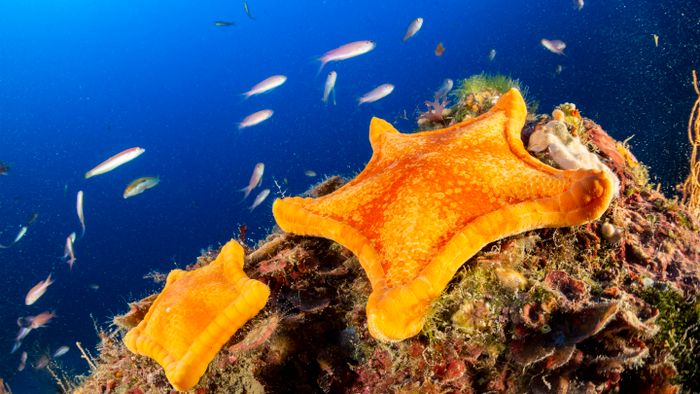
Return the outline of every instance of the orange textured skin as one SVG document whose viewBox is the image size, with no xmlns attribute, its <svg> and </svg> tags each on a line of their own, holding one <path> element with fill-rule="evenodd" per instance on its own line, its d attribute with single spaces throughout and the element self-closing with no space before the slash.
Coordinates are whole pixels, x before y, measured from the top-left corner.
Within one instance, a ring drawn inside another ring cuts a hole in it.
<svg viewBox="0 0 700 394">
<path fill-rule="evenodd" d="M 491 110 L 479 117 L 443 129 L 412 134 L 401 134 L 385 121 L 375 118 L 371 121 L 369 138 L 374 154 L 363 171 L 354 179 L 333 193 L 316 199 L 295 197 L 275 200 L 273 212 L 278 225 L 287 232 L 330 238 L 351 250 L 358 258 L 373 287 L 366 308 L 369 332 L 378 340 L 397 341 L 416 335 L 421 329 L 431 304 L 442 292 L 461 265 L 487 244 L 502 238 L 537 228 L 579 225 L 599 218 L 607 208 L 613 196 L 613 182 L 605 173 L 597 170 L 559 170 L 546 165 L 530 155 L 523 146 L 520 135 L 527 114 L 526 105 L 519 91 L 513 89 L 505 93 Z"/>
<path fill-rule="evenodd" d="M 172 270 L 168 276 L 165 287 L 156 299 L 141 323 L 126 334 L 124 342 L 130 351 L 152 358 L 162 366 L 169 381 L 176 390 L 187 390 L 196 385 L 211 361 L 219 350 L 240 327 L 259 312 L 265 305 L 269 296 L 269 288 L 261 282 L 248 278 L 243 271 L 244 251 L 239 244 L 232 240 L 223 247 L 215 260 L 207 266 L 192 271 Z"/>
</svg>

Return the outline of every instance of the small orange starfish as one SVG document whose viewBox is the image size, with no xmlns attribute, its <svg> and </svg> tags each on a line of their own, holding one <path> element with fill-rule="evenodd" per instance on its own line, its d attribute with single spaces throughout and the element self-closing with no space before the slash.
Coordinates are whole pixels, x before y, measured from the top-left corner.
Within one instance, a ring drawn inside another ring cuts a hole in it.
<svg viewBox="0 0 700 394">
<path fill-rule="evenodd" d="M 168 276 L 165 287 L 156 299 L 143 320 L 124 337 L 124 343 L 130 351 L 150 357 L 162 366 L 169 381 L 178 390 L 189 390 L 197 383 L 218 351 L 240 327 L 257 314 L 265 305 L 269 296 L 269 288 L 261 282 L 248 278 L 242 270 L 244 251 L 239 244 L 232 240 L 223 247 L 215 260 L 207 266 L 192 271 L 172 270 Z"/>
<path fill-rule="evenodd" d="M 371 283 L 372 291 L 366 308 L 369 332 L 378 340 L 397 341 L 416 335 L 422 328 L 431 303 L 439 296 L 461 265 L 489 243 L 508 236 L 537 228 L 579 225 L 597 219 L 607 208 L 613 196 L 612 180 L 605 173 L 595 170 L 559 170 L 546 165 L 530 155 L 524 148 L 520 134 L 526 118 L 526 105 L 519 91 L 513 89 L 503 95 L 496 105 L 484 115 L 443 129 L 412 134 L 401 134 L 385 121 L 375 118 L 371 121 L 369 138 L 374 154 L 363 171 L 354 179 L 333 193 L 315 199 L 298 197 L 279 199 L 274 202 L 273 211 L 277 223 L 284 231 L 333 239 L 356 254 Z"/>
</svg>

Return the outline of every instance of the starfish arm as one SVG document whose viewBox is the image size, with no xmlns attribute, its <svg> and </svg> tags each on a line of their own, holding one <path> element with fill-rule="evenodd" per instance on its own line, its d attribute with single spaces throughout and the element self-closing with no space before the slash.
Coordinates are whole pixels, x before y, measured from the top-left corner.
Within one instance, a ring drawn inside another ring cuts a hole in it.
<svg viewBox="0 0 700 394">
<path fill-rule="evenodd" d="M 598 218 L 606 209 L 612 197 L 612 180 L 603 171 L 589 170 L 580 170 L 571 175 L 573 186 L 562 193 L 552 197 L 508 206 L 479 217 L 467 225 L 450 239 L 444 247 L 416 278 L 406 285 L 389 289 L 374 287 L 367 304 L 368 329 L 375 338 L 385 341 L 398 341 L 418 334 L 422 328 L 431 304 L 447 286 L 460 267 L 487 244 L 512 235 L 538 228 L 569 226 L 582 224 Z"/>
<path fill-rule="evenodd" d="M 264 307 L 269 296 L 270 289 L 261 282 L 244 278 L 244 282 L 237 285 L 240 290 L 241 296 L 237 298 L 222 311 L 193 342 L 188 351 L 180 360 L 171 364 L 172 371 L 165 374 L 177 390 L 187 390 L 195 385 L 206 370 L 209 363 L 233 334 Z"/>
<path fill-rule="evenodd" d="M 309 198 L 292 197 L 283 199 L 276 199 L 273 204 L 273 214 L 278 225 L 286 231 L 302 235 L 323 237 L 334 240 L 354 253 L 368 277 L 373 288 L 385 287 L 384 271 L 380 263 L 377 252 L 373 249 L 365 236 L 358 230 L 346 224 L 325 216 L 308 211 L 304 207 L 304 203 L 313 200 Z"/>
</svg>

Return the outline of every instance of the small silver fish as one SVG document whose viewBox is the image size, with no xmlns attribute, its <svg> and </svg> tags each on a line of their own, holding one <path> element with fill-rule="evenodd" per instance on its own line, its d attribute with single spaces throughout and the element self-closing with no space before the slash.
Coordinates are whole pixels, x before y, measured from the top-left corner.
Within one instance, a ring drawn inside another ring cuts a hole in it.
<svg viewBox="0 0 700 394">
<path fill-rule="evenodd" d="M 358 100 L 358 105 L 375 102 L 387 96 L 392 93 L 395 87 L 391 84 L 382 84 L 373 89 L 362 96 Z"/>
<path fill-rule="evenodd" d="M 495 58 L 497 53 L 495 49 L 491 49 L 488 54 L 488 58 L 489 62 L 492 62 Z"/>
<path fill-rule="evenodd" d="M 70 350 L 68 346 L 61 346 L 55 351 L 52 357 L 55 358 L 56 358 L 60 357 L 64 355 Z"/>
<path fill-rule="evenodd" d="M 541 45 L 548 50 L 553 53 L 560 55 L 564 55 L 564 52 L 563 52 L 566 47 L 566 43 L 560 40 L 549 40 L 544 38 L 542 39 L 541 40 Z"/>
<path fill-rule="evenodd" d="M 84 177 L 87 179 L 97 175 L 103 174 L 113 170 L 116 168 L 133 160 L 145 152 L 145 149 L 138 147 L 134 147 L 125 150 L 109 158 L 86 173 Z"/>
<path fill-rule="evenodd" d="M 251 212 L 258 206 L 267 198 L 270 193 L 270 189 L 264 189 L 257 195 L 253 203 L 249 208 Z"/>
<path fill-rule="evenodd" d="M 20 363 L 18 366 L 18 371 L 22 371 L 25 369 L 26 365 L 27 358 L 28 356 L 26 351 L 23 351 L 20 358 Z"/>
<path fill-rule="evenodd" d="M 415 19 L 414 19 L 409 25 L 403 38 L 402 41 L 406 41 L 412 37 L 421 29 L 423 22 L 423 18 L 419 17 Z"/>
<path fill-rule="evenodd" d="M 132 181 L 125 189 L 123 193 L 123 198 L 126 199 L 137 195 L 142 193 L 147 190 L 152 188 L 158 185 L 160 181 L 159 177 L 142 177 Z"/>
<path fill-rule="evenodd" d="M 39 370 L 45 368 L 49 363 L 49 358 L 47 355 L 43 355 L 38 358 L 33 366 L 35 370 L 36 369 Z"/>
<path fill-rule="evenodd" d="M 246 0 L 243 1 L 244 10 L 246 14 L 251 20 L 255 20 L 255 19 L 252 15 L 248 4 Z"/>
<path fill-rule="evenodd" d="M 249 127 L 257 125 L 263 122 L 272 117 L 274 111 L 267 109 L 253 113 L 249 115 L 240 122 L 238 126 L 239 130 Z"/>
<path fill-rule="evenodd" d="M 84 211 L 83 204 L 84 206 L 84 193 L 81 189 L 77 194 L 76 199 L 76 212 L 78 217 L 81 224 L 82 233 L 81 234 L 81 238 L 84 236 L 86 228 L 85 224 Z"/>
<path fill-rule="evenodd" d="M 265 167 L 264 163 L 257 163 L 255 166 L 250 178 L 248 185 L 240 190 L 240 191 L 244 192 L 244 199 L 248 197 L 254 188 L 255 188 L 261 184 L 263 175 L 264 173 Z"/>
<path fill-rule="evenodd" d="M 374 41 L 365 40 L 361 41 L 352 42 L 331 50 L 327 52 L 318 59 L 322 62 L 319 69 L 319 73 L 326 64 L 332 61 L 337 61 L 349 59 L 372 51 L 376 45 Z"/>
<path fill-rule="evenodd" d="M 253 86 L 249 91 L 243 93 L 246 99 L 252 96 L 268 92 L 280 86 L 286 82 L 287 78 L 285 75 L 274 75 L 267 78 Z"/>
<path fill-rule="evenodd" d="M 235 23 L 234 22 L 220 21 L 215 21 L 214 24 L 215 26 L 220 27 L 229 27 L 235 25 Z"/>
<path fill-rule="evenodd" d="M 446 96 L 452 89 L 454 85 L 454 83 L 452 79 L 446 78 L 443 82 L 440 88 L 434 94 L 436 98 L 438 98 Z"/>
<path fill-rule="evenodd" d="M 19 343 L 31 332 L 32 328 L 33 327 L 28 326 L 26 327 L 20 327 L 20 329 L 16 337 L 15 342 Z"/>
<path fill-rule="evenodd" d="M 333 94 L 333 105 L 336 105 L 335 94 L 335 84 L 337 79 L 337 75 L 336 71 L 330 71 L 327 76 L 324 88 L 324 92 L 322 100 L 326 104 L 331 93 Z"/>
<path fill-rule="evenodd" d="M 4 245 L 0 244 L 0 248 L 9 248 L 11 247 L 18 242 L 26 235 L 28 228 L 28 226 L 24 225 L 26 226 L 21 226 L 19 231 L 18 233 L 12 242 L 8 245 Z"/>
<path fill-rule="evenodd" d="M 28 229 L 28 227 L 26 226 L 22 226 L 19 231 L 13 242 L 13 244 L 18 242 L 25 236 Z"/>
<path fill-rule="evenodd" d="M 64 258 L 68 258 L 67 263 L 72 271 L 72 267 L 77 259 L 76 258 L 74 252 L 74 244 L 76 237 L 75 231 L 66 238 L 64 250 Z"/>
</svg>

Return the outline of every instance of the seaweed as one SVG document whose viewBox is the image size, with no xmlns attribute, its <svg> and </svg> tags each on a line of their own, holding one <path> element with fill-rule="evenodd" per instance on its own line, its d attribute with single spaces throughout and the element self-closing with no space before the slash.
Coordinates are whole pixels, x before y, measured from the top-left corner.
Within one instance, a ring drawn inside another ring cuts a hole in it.
<svg viewBox="0 0 700 394">
<path fill-rule="evenodd" d="M 669 286 L 655 286 L 646 288 L 639 293 L 646 302 L 659 309 L 659 315 L 657 320 L 660 330 L 654 341 L 673 356 L 675 366 L 678 372 L 676 382 L 682 385 L 689 391 L 700 391 L 700 360 L 696 354 L 700 349 L 700 301 L 697 296 L 685 297 L 677 290 Z"/>
</svg>

